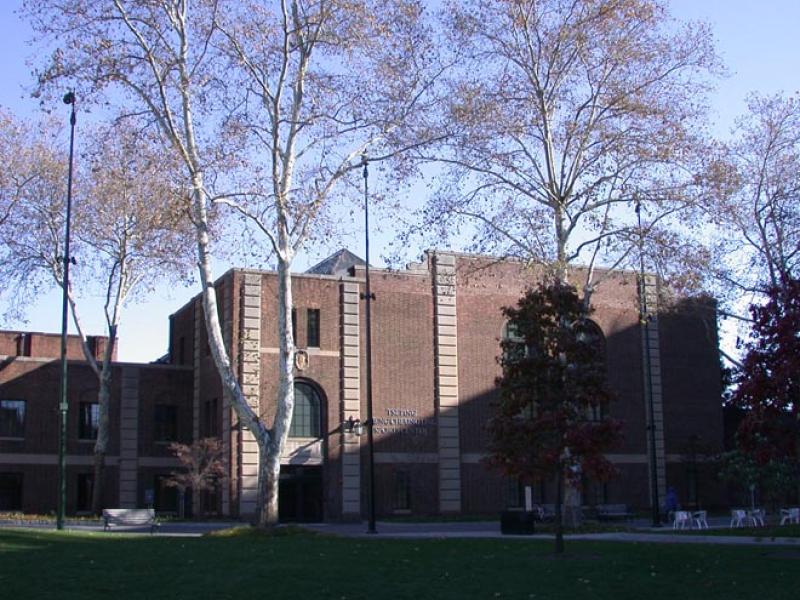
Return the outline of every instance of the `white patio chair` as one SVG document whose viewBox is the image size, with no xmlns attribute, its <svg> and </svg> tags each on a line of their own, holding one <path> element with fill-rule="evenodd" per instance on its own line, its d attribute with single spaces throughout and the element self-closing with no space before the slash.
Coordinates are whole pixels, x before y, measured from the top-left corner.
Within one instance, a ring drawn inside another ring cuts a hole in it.
<svg viewBox="0 0 800 600">
<path fill-rule="evenodd" d="M 691 527 L 692 519 L 692 514 L 688 511 L 675 511 L 673 525 L 673 529 L 683 529 L 687 527 Z"/>
<path fill-rule="evenodd" d="M 752 523 L 754 527 L 757 526 L 765 527 L 765 511 L 762 509 L 753 509 L 747 511 L 747 516 L 748 520 Z"/>
<path fill-rule="evenodd" d="M 708 529 L 707 516 L 707 511 L 702 510 L 700 511 L 696 511 L 692 513 L 693 522 L 697 527 L 699 529 Z"/>
<path fill-rule="evenodd" d="M 792 507 L 794 508 L 781 509 L 781 517 L 780 526 L 788 523 L 800 524 L 800 507 Z"/>
<path fill-rule="evenodd" d="M 738 527 L 743 527 L 746 519 L 747 515 L 746 511 L 742 509 L 731 509 L 731 521 L 730 526 L 731 528 Z"/>
</svg>

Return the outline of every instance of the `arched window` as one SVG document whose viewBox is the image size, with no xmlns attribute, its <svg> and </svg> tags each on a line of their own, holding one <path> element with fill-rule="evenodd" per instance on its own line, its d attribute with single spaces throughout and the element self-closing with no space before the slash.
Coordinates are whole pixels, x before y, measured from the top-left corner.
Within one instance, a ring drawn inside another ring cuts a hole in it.
<svg viewBox="0 0 800 600">
<path fill-rule="evenodd" d="M 598 362 L 605 362 L 606 343 L 604 334 L 598 325 L 590 319 L 582 319 L 573 325 L 575 332 L 577 341 L 582 344 L 585 344 L 594 354 Z"/>
<path fill-rule="evenodd" d="M 321 399 L 319 394 L 313 386 L 305 382 L 296 382 L 294 387 L 295 395 L 295 405 L 292 420 L 289 431 L 289 437 L 296 438 L 321 438 Z"/>
</svg>

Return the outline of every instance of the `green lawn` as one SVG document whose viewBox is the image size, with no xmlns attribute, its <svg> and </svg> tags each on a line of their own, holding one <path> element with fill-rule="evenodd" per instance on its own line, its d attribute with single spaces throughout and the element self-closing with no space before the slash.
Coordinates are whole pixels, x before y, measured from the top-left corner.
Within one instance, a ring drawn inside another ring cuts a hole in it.
<svg viewBox="0 0 800 600">
<path fill-rule="evenodd" d="M 729 527 L 709 529 L 681 529 L 675 530 L 670 527 L 666 526 L 662 529 L 654 532 L 668 534 L 704 535 L 719 536 L 752 537 L 765 539 L 778 537 L 785 538 L 800 538 L 800 525 L 772 525 L 765 527 L 751 527 L 729 528 Z"/>
<path fill-rule="evenodd" d="M 347 599 L 366 598 L 423 600 L 428 598 L 645 599 L 736 599 L 740 598 L 797 599 L 800 586 L 800 548 L 580 542 L 567 542 L 567 557 L 553 559 L 550 542 L 511 540 L 424 540 L 350 539 L 303 534 L 270 536 L 252 534 L 190 538 L 0 529 L 0 587 L 2 598 L 113 599 L 192 598 Z"/>
</svg>

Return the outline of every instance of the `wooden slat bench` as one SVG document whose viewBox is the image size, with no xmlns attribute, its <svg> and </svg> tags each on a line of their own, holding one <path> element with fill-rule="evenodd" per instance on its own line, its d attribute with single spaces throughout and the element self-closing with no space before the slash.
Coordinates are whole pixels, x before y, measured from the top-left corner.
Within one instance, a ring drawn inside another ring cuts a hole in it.
<svg viewBox="0 0 800 600">
<path fill-rule="evenodd" d="M 143 527 L 150 526 L 151 534 L 160 528 L 160 523 L 156 520 L 155 509 L 103 509 L 104 531 L 108 530 L 113 526 L 134 526 Z"/>
<path fill-rule="evenodd" d="M 629 510 L 627 505 L 623 504 L 600 504 L 596 506 L 596 512 L 598 520 L 623 519 L 628 519 L 632 517 L 632 514 Z"/>
</svg>

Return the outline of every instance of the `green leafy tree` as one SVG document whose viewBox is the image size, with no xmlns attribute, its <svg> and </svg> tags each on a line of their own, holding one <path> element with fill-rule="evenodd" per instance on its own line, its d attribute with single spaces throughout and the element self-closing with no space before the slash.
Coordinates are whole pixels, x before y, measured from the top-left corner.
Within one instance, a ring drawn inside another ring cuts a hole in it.
<svg viewBox="0 0 800 600">
<path fill-rule="evenodd" d="M 558 282 L 530 290 L 522 297 L 517 306 L 503 309 L 513 335 L 503 341 L 502 375 L 497 381 L 500 393 L 500 401 L 495 414 L 489 422 L 491 463 L 499 467 L 508 475 L 530 480 L 555 480 L 557 484 L 556 511 L 556 553 L 563 552 L 563 503 L 566 479 L 576 486 L 583 475 L 599 480 L 609 480 L 616 471 L 604 454 L 620 440 L 620 423 L 605 416 L 605 408 L 614 396 L 607 387 L 605 366 L 602 356 L 601 342 L 575 289 Z"/>
</svg>

